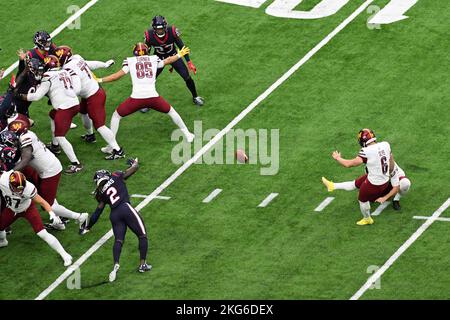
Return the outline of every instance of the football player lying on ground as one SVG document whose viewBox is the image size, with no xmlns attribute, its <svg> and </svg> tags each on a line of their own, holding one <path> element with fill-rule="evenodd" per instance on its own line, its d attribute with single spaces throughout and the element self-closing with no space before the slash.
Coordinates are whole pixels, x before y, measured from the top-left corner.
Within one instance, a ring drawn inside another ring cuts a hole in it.
<svg viewBox="0 0 450 320">
<path fill-rule="evenodd" d="M 49 113 L 51 120 L 51 125 L 53 140 L 57 141 L 72 164 L 64 172 L 68 174 L 74 174 L 82 170 L 83 166 L 78 159 L 71 143 L 67 140 L 66 135 L 69 130 L 72 119 L 80 110 L 77 94 L 80 91 L 81 85 L 80 77 L 72 71 L 62 70 L 59 63 L 59 59 L 55 56 L 51 55 L 46 58 L 45 66 L 35 59 L 31 59 L 30 68 L 37 78 L 41 78 L 42 80 L 35 92 L 30 92 L 26 94 L 16 94 L 20 99 L 30 101 L 37 101 L 48 95 L 53 108 Z"/>
<path fill-rule="evenodd" d="M 144 222 L 140 214 L 131 206 L 128 192 L 125 181 L 138 170 L 138 158 L 128 160 L 130 167 L 124 172 L 117 172 L 111 173 L 106 170 L 100 170 L 95 173 L 94 177 L 94 181 L 96 185 L 95 196 L 98 202 L 98 206 L 92 216 L 87 227 L 80 231 L 81 236 L 89 232 L 102 213 L 106 204 L 110 206 L 111 210 L 110 215 L 115 241 L 113 247 L 113 253 L 114 265 L 109 277 L 110 282 L 114 281 L 120 267 L 119 263 L 121 251 L 124 242 L 127 229 L 128 227 L 138 238 L 139 243 L 140 261 L 139 272 L 151 271 L 152 266 L 146 263 L 146 259 L 148 248 L 147 234 Z"/>
<path fill-rule="evenodd" d="M 44 227 L 42 220 L 36 207 L 35 203 L 44 208 L 49 214 L 51 219 L 55 222 L 60 222 L 59 219 L 52 210 L 49 204 L 37 193 L 37 189 L 31 182 L 27 182 L 25 177 L 21 172 L 15 171 L 8 171 L 2 173 L 0 177 L 0 188 L 6 203 L 6 208 L 2 210 L 0 217 L 0 247 L 6 247 L 8 244 L 5 229 L 15 222 L 19 218 L 25 218 L 31 225 L 35 233 L 60 255 L 64 261 L 64 266 L 68 266 L 72 264 L 72 258 L 65 250 L 57 238 L 47 232 Z"/>
<path fill-rule="evenodd" d="M 157 68 L 160 68 L 177 60 L 189 53 L 189 48 L 183 47 L 178 54 L 169 57 L 161 61 L 156 55 L 148 56 L 149 48 L 143 43 L 137 43 L 134 47 L 133 51 L 134 57 L 130 57 L 124 60 L 122 69 L 111 75 L 98 79 L 99 83 L 115 81 L 130 73 L 132 81 L 132 95 L 120 104 L 113 114 L 111 121 L 111 129 L 116 136 L 117 134 L 121 118 L 129 115 L 143 108 L 151 108 L 157 111 L 168 114 L 184 135 L 189 143 L 193 141 L 194 136 L 188 129 L 182 119 L 173 107 L 162 97 L 157 93 L 155 85 Z M 101 150 L 105 153 L 109 153 L 113 150 L 111 146 L 107 146 Z"/>
<path fill-rule="evenodd" d="M 358 198 L 361 212 L 364 218 L 357 222 L 358 225 L 370 225 L 374 223 L 370 213 L 370 202 L 374 202 L 381 197 L 385 196 L 391 191 L 392 187 L 390 183 L 390 176 L 393 171 L 395 162 L 388 142 L 383 142 L 377 143 L 375 135 L 371 129 L 361 129 L 358 135 L 358 142 L 362 148 L 356 158 L 350 160 L 342 158 L 340 152 L 336 151 L 332 152 L 332 157 L 339 163 L 346 168 L 358 166 L 365 163 L 368 174 L 362 176 L 352 182 L 359 190 Z M 326 178 L 324 182 L 329 190 L 332 189 L 331 185 L 326 185 Z"/>
<path fill-rule="evenodd" d="M 383 203 L 393 197 L 393 210 L 400 210 L 400 198 L 405 195 L 409 191 L 411 184 L 410 180 L 406 176 L 404 171 L 395 163 L 394 171 L 391 175 L 390 182 L 392 188 L 390 192 L 384 196 L 378 198 L 375 202 Z M 357 189 L 357 180 L 348 181 L 339 183 L 327 180 L 325 177 L 322 177 L 322 181 L 327 188 L 329 192 L 336 190 L 352 191 Z"/>
<path fill-rule="evenodd" d="M 8 128 L 17 135 L 20 144 L 19 148 L 21 156 L 20 161 L 15 165 L 14 170 L 23 172 L 31 167 L 37 173 L 38 177 L 37 187 L 40 195 L 49 203 L 56 215 L 60 217 L 73 219 L 79 222 L 80 228 L 87 222 L 88 214 L 75 212 L 59 204 L 56 198 L 62 170 L 62 165 L 55 155 L 45 147 L 44 143 L 38 138 L 36 134 L 29 129 L 29 123 L 23 115 L 18 114 L 16 118 L 9 123 Z M 53 223 L 48 225 L 49 228 L 60 230 L 65 230 L 65 223 L 57 224 Z"/>
</svg>

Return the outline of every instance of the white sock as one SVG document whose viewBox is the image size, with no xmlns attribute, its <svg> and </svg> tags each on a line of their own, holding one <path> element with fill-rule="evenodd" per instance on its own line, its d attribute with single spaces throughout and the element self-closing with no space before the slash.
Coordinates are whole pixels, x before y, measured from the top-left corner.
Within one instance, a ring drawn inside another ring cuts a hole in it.
<svg viewBox="0 0 450 320">
<path fill-rule="evenodd" d="M 56 139 L 58 143 L 61 147 L 64 152 L 68 158 L 70 162 L 75 163 L 80 163 L 77 158 L 75 154 L 74 150 L 70 142 L 64 137 L 56 137 Z"/>
<path fill-rule="evenodd" d="M 44 229 L 36 234 L 42 239 L 54 250 L 64 259 L 66 259 L 69 255 L 64 249 L 63 247 L 56 237 L 49 233 Z"/>
<path fill-rule="evenodd" d="M 111 130 L 116 138 L 117 134 L 119 127 L 120 122 L 122 117 L 119 115 L 117 111 L 115 111 L 112 116 L 111 121 Z"/>
<path fill-rule="evenodd" d="M 395 201 L 399 201 L 401 197 L 400 193 L 397 193 L 394 198 L 393 200 Z"/>
<path fill-rule="evenodd" d="M 86 129 L 86 133 L 89 135 L 93 134 L 93 123 L 91 119 L 89 118 L 88 114 L 80 114 L 81 119 L 84 127 Z"/>
<path fill-rule="evenodd" d="M 55 200 L 52 206 L 52 209 L 56 215 L 61 217 L 77 220 L 80 218 L 81 214 L 70 210 L 59 204 L 56 199 Z"/>
<path fill-rule="evenodd" d="M 341 190 L 352 191 L 356 189 L 355 182 L 356 181 L 346 181 L 348 182 L 334 183 L 334 189 L 337 190 Z"/>
<path fill-rule="evenodd" d="M 111 146 L 113 149 L 118 151 L 120 148 L 115 138 L 115 136 L 113 132 L 107 127 L 105 126 L 103 126 L 97 129 L 97 130 L 109 146 Z"/>
<path fill-rule="evenodd" d="M 363 202 L 359 201 L 361 213 L 363 214 L 364 218 L 369 218 L 370 216 L 370 208 L 371 208 L 369 200 L 368 202 Z"/>
<path fill-rule="evenodd" d="M 186 137 L 190 133 L 184 122 L 180 116 L 172 106 L 167 114 L 171 117 L 172 121 L 176 124 Z"/>
<path fill-rule="evenodd" d="M 57 140 L 54 133 L 55 131 L 55 124 L 53 119 L 51 119 L 51 126 L 52 140 L 52 144 L 54 145 L 58 145 L 58 141 Z"/>
<path fill-rule="evenodd" d="M 6 232 L 4 231 L 0 231 L 0 242 L 4 242 L 2 241 L 6 240 Z"/>
</svg>

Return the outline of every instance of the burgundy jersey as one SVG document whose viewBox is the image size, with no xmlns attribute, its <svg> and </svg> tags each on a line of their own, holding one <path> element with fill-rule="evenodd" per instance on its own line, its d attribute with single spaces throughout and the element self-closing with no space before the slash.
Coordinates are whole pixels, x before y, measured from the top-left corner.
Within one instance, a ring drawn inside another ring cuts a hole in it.
<svg viewBox="0 0 450 320">
<path fill-rule="evenodd" d="M 104 185 L 100 191 L 99 189 L 98 199 L 105 203 L 110 205 L 111 209 L 115 208 L 124 203 L 130 203 L 129 194 L 123 176 L 123 172 L 118 171 L 113 173 L 110 179 Z"/>
</svg>

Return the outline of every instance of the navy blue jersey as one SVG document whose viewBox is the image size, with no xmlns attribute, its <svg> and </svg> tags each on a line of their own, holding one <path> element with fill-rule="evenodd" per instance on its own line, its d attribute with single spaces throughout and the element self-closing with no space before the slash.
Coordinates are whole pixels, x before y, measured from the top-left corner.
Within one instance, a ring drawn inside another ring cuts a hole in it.
<svg viewBox="0 0 450 320">
<path fill-rule="evenodd" d="M 113 173 L 111 177 L 104 185 L 101 190 L 98 191 L 98 200 L 110 205 L 111 209 L 113 209 L 124 203 L 130 203 L 129 194 L 123 176 L 123 172 L 118 171 Z"/>
<path fill-rule="evenodd" d="M 180 33 L 178 29 L 174 26 L 168 26 L 164 37 L 160 38 L 156 35 L 155 31 L 151 28 L 145 32 L 145 43 L 149 48 L 153 47 L 155 50 L 154 54 L 156 54 L 160 59 L 164 59 L 171 56 L 177 54 L 176 45 L 181 49 L 184 45 L 180 37 Z M 190 61 L 188 55 L 185 56 L 186 61 Z"/>
</svg>

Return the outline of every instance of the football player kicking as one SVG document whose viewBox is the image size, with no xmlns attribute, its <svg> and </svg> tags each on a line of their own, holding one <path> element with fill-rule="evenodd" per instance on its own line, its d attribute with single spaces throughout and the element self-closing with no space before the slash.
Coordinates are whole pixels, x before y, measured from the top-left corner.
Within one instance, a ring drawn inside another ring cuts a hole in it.
<svg viewBox="0 0 450 320">
<path fill-rule="evenodd" d="M 43 77 L 35 92 L 30 91 L 28 94 L 18 94 L 21 99 L 29 101 L 36 101 L 41 99 L 47 94 L 54 108 L 49 113 L 51 120 L 52 141 L 60 145 L 71 163 L 65 171 L 68 174 L 74 174 L 82 170 L 83 166 L 78 159 L 71 144 L 65 137 L 70 128 L 70 125 L 73 118 L 80 110 L 77 94 L 80 91 L 81 85 L 80 79 L 74 71 L 60 69 L 59 59 L 55 56 L 51 55 L 46 58 L 46 62 L 42 70 L 40 70 L 40 64 L 32 65 L 33 73 L 39 78 Z M 39 70 L 34 69 L 39 67 Z"/>
<path fill-rule="evenodd" d="M 19 136 L 21 160 L 14 166 L 14 171 L 22 171 L 26 169 L 28 165 L 34 169 L 38 175 L 38 181 L 37 185 L 38 191 L 42 198 L 50 205 L 57 216 L 76 220 L 81 228 L 87 223 L 88 213 L 80 213 L 72 211 L 59 204 L 56 199 L 59 182 L 61 177 L 62 167 L 60 162 L 53 153 L 46 148 L 43 142 L 40 141 L 36 134 L 29 129 L 29 123 L 26 119 L 18 118 L 10 122 L 8 126 L 9 130 L 16 133 Z M 65 230 L 65 223 L 58 224 L 52 223 L 48 227 L 59 230 Z"/>
<path fill-rule="evenodd" d="M 37 193 L 37 189 L 31 182 L 27 181 L 25 177 L 21 172 L 15 171 L 8 171 L 2 173 L 0 177 L 0 189 L 5 200 L 6 204 L 6 208 L 2 210 L 0 217 L 0 247 L 6 247 L 8 244 L 5 229 L 15 222 L 19 218 L 25 218 L 31 225 L 35 233 L 42 239 L 61 256 L 66 267 L 72 264 L 72 258 L 65 250 L 57 238 L 52 235 L 45 230 L 42 220 L 36 207 L 35 203 L 44 208 L 49 214 L 51 219 L 55 222 L 60 222 L 59 218 L 55 214 L 48 203 Z"/>
<path fill-rule="evenodd" d="M 113 253 L 114 265 L 109 277 L 110 282 L 114 281 L 120 267 L 119 263 L 121 251 L 125 237 L 126 232 L 128 227 L 138 237 L 140 257 L 140 264 L 138 271 L 142 273 L 151 270 L 152 266 L 146 263 L 146 259 L 148 248 L 147 234 L 144 222 L 140 214 L 131 206 L 128 192 L 125 181 L 138 170 L 138 159 L 128 161 L 130 167 L 124 172 L 117 172 L 111 173 L 105 170 L 100 170 L 95 173 L 94 177 L 94 181 L 96 185 L 95 196 L 99 203 L 86 228 L 80 231 L 81 235 L 86 234 L 94 225 L 103 211 L 106 204 L 110 206 L 111 210 L 110 215 L 115 241 L 113 247 Z"/>
<path fill-rule="evenodd" d="M 61 46 L 56 49 L 56 53 L 64 69 L 71 70 L 75 72 L 81 80 L 81 88 L 79 95 L 81 98 L 80 111 L 83 124 L 88 133 L 81 137 L 87 142 L 92 143 L 96 141 L 92 126 L 99 132 L 108 145 L 112 146 L 112 153 L 104 159 L 108 160 L 113 160 L 125 157 L 125 153 L 119 145 L 113 132 L 105 125 L 106 117 L 106 107 L 105 109 L 106 95 L 104 89 L 100 87 L 91 69 L 106 68 L 110 67 L 114 63 L 113 59 L 106 62 L 96 61 L 86 61 L 79 55 L 73 55 L 72 49 L 67 46 Z"/>
<path fill-rule="evenodd" d="M 180 37 L 180 31 L 174 26 L 168 26 L 166 19 L 162 16 L 155 16 L 152 20 L 152 26 L 145 33 L 145 43 L 149 48 L 154 47 L 155 51 L 154 53 L 162 60 L 169 57 L 176 55 L 177 51 L 175 45 L 180 49 L 184 48 L 184 44 Z M 196 74 L 197 70 L 187 53 L 184 57 L 187 63 L 187 68 L 182 59 L 180 59 L 170 63 L 171 65 L 170 72 L 174 69 L 182 77 L 193 97 L 193 103 L 199 106 L 205 105 L 202 97 L 198 96 L 194 81 L 190 75 L 189 70 Z M 160 75 L 164 68 L 164 66 L 157 69 L 156 78 Z M 148 108 L 140 110 L 143 112 L 147 112 Z"/>
<path fill-rule="evenodd" d="M 377 143 L 375 135 L 371 129 L 361 129 L 358 135 L 358 142 L 362 148 L 357 156 L 353 159 L 349 160 L 342 158 L 340 152 L 334 150 L 332 157 L 344 167 L 354 167 L 365 163 L 367 173 L 354 181 L 346 182 L 340 184 L 336 184 L 322 177 L 323 182 L 330 192 L 338 187 L 347 190 L 351 190 L 355 187 L 359 189 L 359 194 L 358 198 L 361 212 L 364 218 L 357 222 L 358 225 L 370 225 L 374 223 L 370 213 L 370 202 L 374 202 L 388 194 L 392 188 L 390 181 L 390 176 L 393 171 L 395 162 L 388 142 L 383 142 Z"/>
<path fill-rule="evenodd" d="M 182 119 L 173 107 L 162 97 L 158 93 L 155 86 L 156 80 L 155 76 L 157 68 L 160 68 L 177 60 L 189 53 L 189 48 L 183 47 L 178 54 L 169 57 L 161 61 L 156 55 L 149 56 L 148 47 L 143 43 L 137 43 L 134 47 L 133 51 L 134 57 L 130 57 L 124 60 L 122 69 L 111 75 L 98 79 L 99 83 L 111 82 L 119 79 L 129 73 L 132 80 L 132 92 L 131 96 L 121 103 L 112 115 L 111 124 L 111 128 L 114 134 L 117 135 L 121 118 L 129 115 L 145 107 L 150 108 L 169 115 L 174 123 L 179 127 L 189 143 L 193 141 L 194 136 L 188 129 Z M 104 153 L 108 153 L 112 151 L 111 145 L 101 149 Z"/>
</svg>

